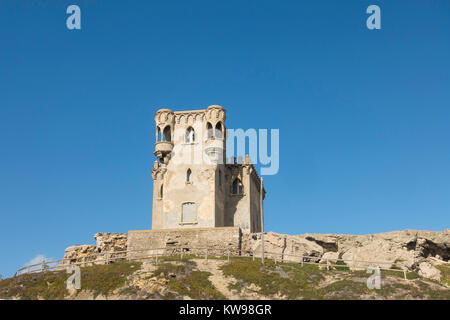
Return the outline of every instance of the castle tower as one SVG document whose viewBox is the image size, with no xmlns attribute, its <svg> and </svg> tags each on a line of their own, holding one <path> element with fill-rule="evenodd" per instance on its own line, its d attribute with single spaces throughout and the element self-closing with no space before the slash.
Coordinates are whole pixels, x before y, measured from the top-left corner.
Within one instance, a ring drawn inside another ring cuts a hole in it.
<svg viewBox="0 0 450 320">
<path fill-rule="evenodd" d="M 224 107 L 213 105 L 203 110 L 181 111 L 173 111 L 169 109 L 160 109 L 155 113 L 156 132 L 155 155 L 157 159 L 152 170 L 152 177 L 154 181 L 152 223 L 152 229 L 205 228 L 228 226 L 240 226 L 243 231 L 252 232 L 258 232 L 260 226 L 258 221 L 259 213 L 259 178 L 247 156 L 245 162 L 226 164 L 226 129 L 225 125 L 226 113 Z"/>
</svg>

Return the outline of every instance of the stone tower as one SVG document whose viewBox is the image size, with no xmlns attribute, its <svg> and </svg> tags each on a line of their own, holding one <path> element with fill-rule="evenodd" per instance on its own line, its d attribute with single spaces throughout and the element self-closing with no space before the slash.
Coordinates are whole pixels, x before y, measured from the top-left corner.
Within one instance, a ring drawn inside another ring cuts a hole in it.
<svg viewBox="0 0 450 320">
<path fill-rule="evenodd" d="M 224 107 L 213 105 L 203 110 L 181 111 L 173 111 L 169 109 L 160 109 L 155 113 L 156 131 L 156 140 L 154 153 L 157 158 L 152 169 L 153 189 L 152 229 L 209 228 L 231 226 L 239 226 L 243 232 L 260 232 L 260 179 L 248 156 L 237 164 L 233 157 L 230 162 L 226 164 L 226 129 L 225 125 L 226 113 Z"/>
</svg>

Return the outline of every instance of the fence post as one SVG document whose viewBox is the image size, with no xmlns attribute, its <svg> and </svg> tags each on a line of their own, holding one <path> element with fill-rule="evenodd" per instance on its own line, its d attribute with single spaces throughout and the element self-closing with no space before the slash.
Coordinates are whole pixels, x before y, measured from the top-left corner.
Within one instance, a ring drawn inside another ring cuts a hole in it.
<svg viewBox="0 0 450 320">
<path fill-rule="evenodd" d="M 329 270 L 330 266 L 329 260 L 327 259 L 326 258 L 327 270 Z"/>
<path fill-rule="evenodd" d="M 403 269 L 404 279 L 407 280 L 406 268 L 404 267 Z"/>
<path fill-rule="evenodd" d="M 304 258 L 302 254 L 301 261 L 301 265 L 303 268 L 304 264 Z"/>
<path fill-rule="evenodd" d="M 255 261 L 255 253 L 256 252 L 252 251 L 252 260 Z"/>
</svg>

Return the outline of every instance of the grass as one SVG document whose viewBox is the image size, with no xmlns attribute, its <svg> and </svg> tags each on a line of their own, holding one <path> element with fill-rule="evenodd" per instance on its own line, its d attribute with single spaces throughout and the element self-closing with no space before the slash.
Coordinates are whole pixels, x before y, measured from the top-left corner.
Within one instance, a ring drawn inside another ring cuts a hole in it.
<svg viewBox="0 0 450 320">
<path fill-rule="evenodd" d="M 316 265 L 293 263 L 286 262 L 277 264 L 271 259 L 266 259 L 264 267 L 259 259 L 253 260 L 247 257 L 232 257 L 229 264 L 224 264 L 220 267 L 224 275 L 233 277 L 237 280 L 229 283 L 229 289 L 241 292 L 250 288 L 262 296 L 268 298 L 309 299 L 350 299 L 373 298 L 396 299 L 427 299 L 450 300 L 450 290 L 435 282 L 420 278 L 413 272 L 407 272 L 408 281 L 402 280 L 403 272 L 381 270 L 382 284 L 381 289 L 371 290 L 366 287 L 366 280 L 371 275 L 364 270 L 350 272 L 344 264 L 341 271 L 321 269 Z M 160 262 L 151 274 L 159 279 L 165 279 L 162 283 L 167 286 L 167 292 L 159 298 L 168 299 L 179 299 L 187 296 L 193 299 L 225 299 L 222 293 L 217 290 L 209 279 L 210 273 L 197 270 L 195 262 L 191 260 L 195 255 L 179 257 L 161 257 Z M 26 274 L 11 278 L 0 280 L 0 298 L 39 299 L 54 300 L 68 298 L 68 293 L 65 282 L 69 276 L 64 270 L 31 274 Z M 122 261 L 107 265 L 95 265 L 81 268 L 81 282 L 82 290 L 90 291 L 94 297 L 101 295 L 107 297 L 119 289 L 118 293 L 122 295 L 137 296 L 142 294 L 141 289 L 127 285 L 127 278 L 141 267 L 141 262 Z M 441 282 L 450 285 L 450 264 L 436 266 L 441 272 Z"/>
<path fill-rule="evenodd" d="M 16 298 L 28 300 L 42 299 L 51 300 L 55 300 L 64 299 L 69 293 L 66 287 L 66 281 L 70 275 L 64 271 L 49 271 L 44 273 L 26 274 L 0 281 L 0 298 Z M 95 298 L 99 295 L 107 296 L 115 290 L 125 285 L 127 276 L 140 268 L 141 263 L 137 262 L 120 261 L 109 265 L 97 265 L 81 268 L 81 286 L 82 290 L 88 290 L 92 292 Z"/>
<path fill-rule="evenodd" d="M 417 279 L 407 282 L 403 282 L 395 279 L 404 277 L 403 272 L 382 270 L 382 280 L 388 277 L 388 281 L 382 284 L 381 289 L 369 289 L 366 284 L 366 280 L 370 275 L 364 271 L 349 271 L 344 264 L 340 272 L 321 270 L 315 265 L 303 265 L 292 263 L 286 263 L 277 265 L 271 260 L 266 260 L 266 265 L 262 267 L 261 262 L 243 258 L 235 258 L 228 264 L 221 267 L 224 275 L 236 277 L 237 282 L 229 285 L 229 289 L 240 292 L 253 284 L 256 288 L 257 293 L 270 298 L 277 294 L 290 299 L 343 299 L 347 300 L 360 299 L 362 297 L 375 298 L 401 299 L 408 297 L 419 299 L 423 298 L 434 299 L 450 299 L 450 290 L 435 289 L 427 282 L 418 279 L 418 275 L 412 271 L 407 273 L 407 279 Z M 332 283 L 321 287 L 319 285 L 327 275 Z"/>
<path fill-rule="evenodd" d="M 448 286 L 450 286 L 450 264 L 448 263 L 446 264 L 444 264 L 436 266 L 437 269 L 441 271 L 441 282 Z"/>
<path fill-rule="evenodd" d="M 369 294 L 370 292 L 365 282 L 359 282 L 348 279 L 344 279 L 332 283 L 325 287 L 318 290 L 317 294 L 323 299 L 351 300 L 360 299 L 362 295 Z"/>
<path fill-rule="evenodd" d="M 404 275 L 403 270 L 402 270 L 398 268 L 400 271 L 388 270 L 381 270 L 381 276 L 390 276 L 404 278 Z M 419 275 L 415 272 L 407 272 L 406 274 L 406 278 L 409 280 L 418 279 L 419 277 Z M 397 268 L 390 268 L 393 269 L 397 269 Z"/>
<path fill-rule="evenodd" d="M 350 270 L 346 263 L 344 261 L 338 260 L 337 260 L 335 264 L 339 266 L 335 266 L 335 270 L 342 271 L 348 271 Z M 342 254 L 343 253 L 339 254 L 339 259 L 342 259 Z"/>
<path fill-rule="evenodd" d="M 258 293 L 265 296 L 273 296 L 278 294 L 286 297 L 290 299 L 294 299 L 300 296 L 306 296 L 309 298 L 315 298 L 314 286 L 318 284 L 323 277 L 322 273 L 316 265 L 306 265 L 302 268 L 299 264 L 289 263 L 285 263 L 281 265 L 276 265 L 273 260 L 266 259 L 263 267 L 259 261 L 253 261 L 247 258 L 232 258 L 230 264 L 224 264 L 221 268 L 225 276 L 232 276 L 237 279 L 237 283 L 229 285 L 230 289 L 241 291 L 244 287 L 248 287 L 252 284 L 256 286 Z"/>
<path fill-rule="evenodd" d="M 57 300 L 64 299 L 64 296 L 68 294 L 65 283 L 68 276 L 65 272 L 43 272 L 45 273 L 25 274 L 15 277 L 6 279 L 0 281 L 0 298 L 17 298 L 27 300 L 45 299 L 48 300 Z"/>
<path fill-rule="evenodd" d="M 193 299 L 226 299 L 213 285 L 208 278 L 212 273 L 193 270 L 196 265 L 193 261 L 186 260 L 184 264 L 163 263 L 159 264 L 157 269 L 152 273 L 157 277 L 162 278 L 160 277 L 168 278 L 168 288 L 172 291 L 180 295 L 189 297 Z M 175 299 L 175 296 L 169 292 L 169 296 L 163 298 Z"/>
<path fill-rule="evenodd" d="M 95 297 L 102 295 L 106 297 L 112 293 L 116 289 L 123 287 L 126 283 L 127 277 L 139 269 L 140 269 L 142 263 L 138 262 L 121 261 L 107 265 L 97 265 L 81 268 L 81 289 L 91 291 Z"/>
</svg>

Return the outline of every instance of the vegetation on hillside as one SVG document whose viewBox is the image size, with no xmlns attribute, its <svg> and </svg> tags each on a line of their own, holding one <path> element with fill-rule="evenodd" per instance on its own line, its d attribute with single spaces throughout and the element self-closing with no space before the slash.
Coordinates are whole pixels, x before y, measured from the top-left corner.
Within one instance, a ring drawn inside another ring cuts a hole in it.
<svg viewBox="0 0 450 320">
<path fill-rule="evenodd" d="M 441 265 L 436 267 L 436 268 L 441 271 L 441 281 L 448 286 L 450 286 L 450 264 L 445 264 Z"/>
<path fill-rule="evenodd" d="M 230 298 L 230 292 L 241 298 L 249 297 L 249 291 L 255 298 L 284 299 L 439 299 L 450 300 L 450 263 L 436 267 L 441 271 L 442 284 L 421 278 L 414 272 L 408 273 L 408 280 L 403 280 L 403 272 L 383 271 L 381 290 L 368 289 L 366 282 L 370 275 L 363 271 L 350 271 L 345 264 L 333 267 L 327 270 L 326 266 L 292 263 L 277 263 L 267 258 L 264 267 L 259 259 L 254 261 L 250 258 L 232 258 L 228 264 L 226 258 L 215 259 L 208 266 L 215 265 L 214 269 L 199 269 L 197 263 L 201 263 L 205 266 L 204 260 L 191 255 L 182 257 L 161 257 L 157 265 L 146 264 L 146 269 L 141 262 L 122 261 L 106 265 L 97 265 L 81 268 L 81 276 L 82 292 L 88 292 L 94 300 L 96 297 L 107 298 L 113 295 L 117 298 L 130 299 L 182 299 L 188 297 L 194 299 L 223 299 Z M 11 278 L 0 280 L 0 298 L 9 299 L 72 299 L 77 297 L 77 293 L 70 293 L 66 288 L 67 273 L 63 270 L 43 273 L 26 274 Z M 216 278 L 225 279 L 222 288 L 215 287 L 211 271 Z"/>
<path fill-rule="evenodd" d="M 244 258 L 236 258 L 229 264 L 222 265 L 222 270 L 225 275 L 234 277 L 238 281 L 228 287 L 239 292 L 246 288 L 253 286 L 256 292 L 264 296 L 275 298 L 300 299 L 405 299 L 439 299 L 450 300 L 450 289 L 436 286 L 432 283 L 419 278 L 417 274 L 413 272 L 407 273 L 407 279 L 417 279 L 407 281 L 403 280 L 403 272 L 385 271 L 381 273 L 383 281 L 381 289 L 368 289 L 366 282 L 369 275 L 364 271 L 349 271 L 347 267 L 336 267 L 329 270 L 322 266 L 304 264 L 304 266 L 294 263 L 275 264 L 273 260 L 267 260 L 263 267 L 260 262 Z"/>
<path fill-rule="evenodd" d="M 66 281 L 69 275 L 64 271 L 49 271 L 40 273 L 25 274 L 6 279 L 0 281 L 0 298 L 38 299 L 53 300 L 63 299 L 69 295 L 69 291 L 66 288 Z M 126 278 L 135 271 L 140 268 L 141 262 L 134 262 L 122 261 L 108 265 L 95 265 L 81 268 L 81 282 L 83 290 L 89 290 L 95 298 L 99 295 L 107 296 L 116 289 L 125 285 Z"/>
</svg>

